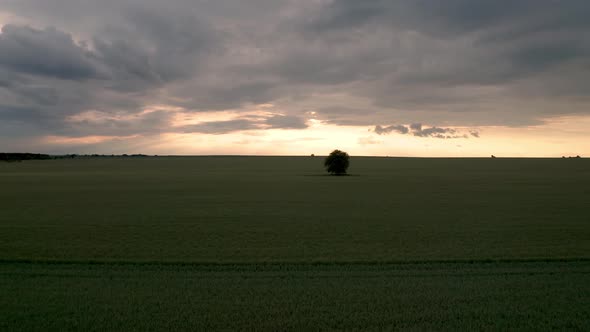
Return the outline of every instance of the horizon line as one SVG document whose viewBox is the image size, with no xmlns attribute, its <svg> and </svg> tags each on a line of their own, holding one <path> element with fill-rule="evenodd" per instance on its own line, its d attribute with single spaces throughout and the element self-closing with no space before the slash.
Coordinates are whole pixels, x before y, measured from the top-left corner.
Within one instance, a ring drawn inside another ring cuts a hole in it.
<svg viewBox="0 0 590 332">
<path fill-rule="evenodd" d="M 65 153 L 61 154 L 53 153 L 23 152 L 0 152 L 0 154 L 33 154 L 46 155 L 54 157 L 70 156 L 85 157 L 311 157 L 327 157 L 329 154 L 323 155 L 310 154 L 306 155 L 280 155 L 248 154 L 155 154 L 133 153 L 112 154 L 86 153 Z M 582 155 L 570 156 L 499 156 L 495 155 L 483 156 L 406 156 L 384 155 L 350 155 L 351 158 L 396 158 L 400 159 L 404 158 L 425 159 L 584 159 Z"/>
</svg>

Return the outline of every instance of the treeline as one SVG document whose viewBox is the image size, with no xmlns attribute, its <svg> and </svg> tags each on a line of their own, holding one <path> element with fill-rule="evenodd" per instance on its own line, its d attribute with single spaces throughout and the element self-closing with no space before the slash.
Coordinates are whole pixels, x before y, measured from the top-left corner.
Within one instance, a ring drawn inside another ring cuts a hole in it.
<svg viewBox="0 0 590 332">
<path fill-rule="evenodd" d="M 13 161 L 34 160 L 44 160 L 53 159 L 52 156 L 46 154 L 24 153 L 0 153 L 0 161 Z"/>
<path fill-rule="evenodd" d="M 149 155 L 141 154 L 126 154 L 118 155 L 112 154 L 108 155 L 102 154 L 69 154 L 65 155 L 61 155 L 53 156 L 54 159 L 62 159 L 83 158 L 122 158 L 135 157 L 133 158 L 142 157 L 150 157 Z"/>
<path fill-rule="evenodd" d="M 42 154 L 32 153 L 0 153 L 0 161 L 10 162 L 14 161 L 37 160 L 64 159 L 85 158 L 127 158 L 131 157 L 135 158 L 142 157 L 149 157 L 148 155 L 142 154 L 136 154 L 110 155 L 88 154 L 79 155 L 77 154 L 55 155 Z"/>
<path fill-rule="evenodd" d="M 70 155 L 58 156 L 55 157 L 59 158 L 90 158 L 88 157 L 95 158 L 121 158 L 121 157 L 125 158 L 132 157 L 136 158 L 139 157 L 150 157 L 149 155 L 141 154 L 127 154 L 117 155 L 113 154 L 109 155 L 101 154 L 87 154 L 83 155 L 73 154 L 68 154 Z"/>
</svg>

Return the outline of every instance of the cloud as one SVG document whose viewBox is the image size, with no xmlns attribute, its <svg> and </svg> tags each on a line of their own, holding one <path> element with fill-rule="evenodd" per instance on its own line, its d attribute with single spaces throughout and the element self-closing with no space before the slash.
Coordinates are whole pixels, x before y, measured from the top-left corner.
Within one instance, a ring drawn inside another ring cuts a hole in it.
<svg viewBox="0 0 590 332">
<path fill-rule="evenodd" d="M 410 129 L 414 131 L 422 131 L 422 124 L 420 123 L 414 123 L 410 125 Z"/>
<path fill-rule="evenodd" d="M 590 24 L 583 18 L 590 13 L 590 4 L 583 1 L 573 1 L 556 6 L 554 1 L 513 1 L 509 2 L 453 0 L 444 2 L 430 1 L 371 1 L 335 0 L 316 13 L 305 30 L 309 40 L 326 45 L 326 54 L 348 52 L 351 59 L 347 64 L 348 71 L 362 73 L 368 79 L 353 86 L 358 89 L 352 93 L 373 99 L 374 105 L 390 112 L 390 119 L 408 114 L 397 110 L 417 110 L 459 125 L 524 125 L 536 123 L 539 119 L 571 112 L 587 112 L 576 106 L 565 110 L 559 106 L 574 98 L 582 98 L 589 93 L 579 89 L 588 85 L 587 80 L 575 75 L 575 68 L 580 71 L 590 63 L 590 44 L 582 37 L 589 32 Z M 557 97 L 541 110 L 538 104 L 528 97 L 549 95 Z M 569 88 L 556 90 L 558 80 Z M 362 59 L 371 49 L 372 61 Z M 519 113 L 510 111 L 517 105 Z M 425 116 L 422 121 L 430 120 Z"/>
<path fill-rule="evenodd" d="M 430 127 L 425 127 L 420 123 L 413 123 L 408 126 L 404 125 L 394 125 L 383 127 L 378 125 L 372 130 L 379 135 L 386 135 L 395 132 L 405 135 L 410 134 L 417 137 L 427 137 L 444 139 L 467 138 L 470 136 L 453 128 L 443 128 L 434 126 Z M 479 138 L 479 132 L 472 130 L 468 132 L 472 137 Z"/>
<path fill-rule="evenodd" d="M 373 131 L 379 135 L 381 135 L 388 134 L 392 132 L 397 132 L 401 134 L 407 134 L 409 131 L 408 127 L 407 127 L 403 125 L 395 125 L 384 127 L 377 125 Z"/>
<path fill-rule="evenodd" d="M 165 11 L 160 12 L 150 8 L 136 7 L 126 8 L 123 15 L 127 24 L 113 27 L 100 36 L 94 37 L 92 41 L 98 57 L 110 68 L 112 85 L 113 89 L 133 90 L 154 86 L 159 86 L 180 80 L 191 79 L 197 74 L 201 59 L 213 52 L 219 40 L 214 29 L 193 16 L 183 15 L 167 16 Z"/>
<path fill-rule="evenodd" d="M 181 126 L 175 130 L 186 133 L 224 134 L 233 132 L 254 130 L 277 129 L 304 129 L 308 127 L 304 119 L 292 116 L 274 115 L 268 116 L 246 117 L 232 120 L 220 121 L 208 121 L 192 125 Z"/>
<path fill-rule="evenodd" d="M 313 114 L 316 119 L 329 124 L 348 126 L 360 126 L 373 125 L 377 122 L 382 122 L 376 119 L 378 119 L 384 115 L 374 108 L 376 107 L 361 107 L 339 106 L 333 106 L 329 107 L 323 107 L 314 109 Z"/>
<path fill-rule="evenodd" d="M 126 136 L 141 134 L 153 134 L 164 133 L 170 131 L 171 121 L 174 115 L 166 111 L 158 110 L 152 112 L 130 116 L 126 115 L 113 115 L 97 112 L 90 112 L 71 117 L 66 119 L 66 125 L 64 125 L 65 130 L 59 131 L 60 134 L 71 137 L 88 136 L 98 135 L 105 136 Z"/>
<path fill-rule="evenodd" d="M 88 49 L 76 44 L 70 35 L 52 28 L 40 30 L 25 26 L 16 26 L 8 24 L 2 27 L 0 38 L 0 67 L 14 72 L 34 75 L 47 76 L 62 79 L 77 80 L 94 78 L 99 75 L 99 70 L 95 60 Z"/>
<path fill-rule="evenodd" d="M 412 132 L 413 135 L 419 137 L 431 137 L 444 139 L 455 138 L 467 138 L 467 135 L 457 135 L 457 131 L 455 129 L 449 128 L 429 127 L 431 128 L 427 128 L 418 130 L 414 129 Z"/>
<path fill-rule="evenodd" d="M 205 122 L 193 125 L 182 126 L 179 131 L 186 133 L 195 133 L 218 134 L 224 134 L 239 131 L 259 129 L 258 122 L 244 119 L 236 119 L 238 120 L 219 121 L 215 121 Z"/>
<path fill-rule="evenodd" d="M 590 25 L 584 18 L 589 6 L 584 0 L 572 0 L 562 6 L 555 6 L 555 1 L 549 0 L 516 0 L 508 2 L 501 2 L 493 0 L 483 0 L 476 2 L 468 0 L 450 0 L 443 2 L 432 0 L 378 0 L 367 2 L 360 2 L 352 0 L 335 0 L 327 4 L 324 11 L 320 12 L 313 24 L 313 30 L 335 30 L 357 28 L 372 24 L 386 24 L 390 27 L 404 29 L 411 29 L 424 33 L 445 36 L 451 38 L 450 34 L 456 34 L 494 28 L 500 26 L 512 24 L 516 21 L 526 20 L 525 24 L 542 20 L 544 24 L 537 29 L 558 27 L 577 27 Z M 548 12 L 553 15 L 547 17 Z"/>
<path fill-rule="evenodd" d="M 121 12 L 125 23 L 113 22 L 105 32 L 88 40 L 81 40 L 72 34 L 53 27 L 38 28 L 8 24 L 3 26 L 0 35 L 0 118 L 11 120 L 13 125 L 22 127 L 19 135 L 83 135 L 83 129 L 90 135 L 109 135 L 116 131 L 140 131 L 145 133 L 160 132 L 164 130 L 160 123 L 146 122 L 132 124 L 126 119 L 140 113 L 150 104 L 161 103 L 169 97 L 161 90 L 167 85 L 192 79 L 196 72 L 202 59 L 208 57 L 215 44 L 213 29 L 191 16 L 182 15 L 171 17 L 139 7 L 134 9 L 126 7 Z M 66 120 L 69 116 L 86 113 L 90 111 L 125 116 L 114 116 L 100 123 L 75 124 Z"/>
<path fill-rule="evenodd" d="M 244 2 L 229 0 L 206 1 L 170 0 L 165 3 L 154 0 L 5 0 L 0 3 L 0 10 L 16 20 L 5 22 L 0 38 L 0 139 L 44 135 L 101 135 L 177 131 L 163 113 L 160 120 L 147 121 L 144 110 L 157 103 L 182 108 L 185 112 L 204 113 L 227 109 L 244 113 L 255 104 L 273 103 L 282 114 L 262 119 L 240 118 L 188 126 L 183 130 L 219 134 L 243 130 L 261 130 L 281 128 L 306 129 L 305 113 L 314 112 L 316 119 L 329 124 L 352 126 L 375 126 L 375 132 L 410 134 L 420 137 L 451 137 L 464 135 L 447 130 L 455 127 L 506 126 L 527 126 L 565 115 L 590 115 L 590 77 L 585 74 L 590 63 L 590 20 L 590 2 L 583 0 L 572 0 L 558 3 L 548 0 L 481 1 L 459 0 L 381 0 L 367 1 L 345 0 L 255 0 Z M 93 111 L 105 114 L 103 122 L 73 123 L 66 119 Z M 430 123 L 425 130 L 408 125 L 376 126 L 384 123 Z"/>
<path fill-rule="evenodd" d="M 308 127 L 308 126 L 305 120 L 301 118 L 293 116 L 275 115 L 266 119 L 266 124 L 272 128 L 285 129 L 304 129 Z"/>
</svg>

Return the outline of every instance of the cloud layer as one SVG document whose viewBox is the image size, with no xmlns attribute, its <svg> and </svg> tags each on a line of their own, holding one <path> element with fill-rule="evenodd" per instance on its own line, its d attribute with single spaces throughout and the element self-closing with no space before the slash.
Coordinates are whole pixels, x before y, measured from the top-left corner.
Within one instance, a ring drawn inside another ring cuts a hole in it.
<svg viewBox="0 0 590 332">
<path fill-rule="evenodd" d="M 0 2 L 0 13 L 8 14 L 0 35 L 0 137 L 15 139 L 47 135 L 78 137 L 86 135 L 146 135 L 169 132 L 191 132 L 221 134 L 244 130 L 305 129 L 310 119 L 337 125 L 372 127 L 376 134 L 396 133 L 438 138 L 479 137 L 478 132 L 460 133 L 454 127 L 503 126 L 525 126 L 563 115 L 590 115 L 590 39 L 590 2 L 573 0 L 558 3 L 548 0 L 483 1 L 457 0 L 364 0 L 256 0 L 244 2 L 229 0 L 170 0 L 165 3 L 153 0 L 5 0 Z M 174 124 L 172 111 L 145 112 L 158 104 L 185 114 L 210 114 L 230 110 L 238 114 L 235 118 L 182 125 Z M 261 113 L 259 119 L 240 115 L 256 105 L 273 103 L 273 112 Z M 381 127 L 383 123 L 425 123 L 425 127 L 398 125 Z M 84 113 L 97 115 L 82 121 Z"/>
</svg>

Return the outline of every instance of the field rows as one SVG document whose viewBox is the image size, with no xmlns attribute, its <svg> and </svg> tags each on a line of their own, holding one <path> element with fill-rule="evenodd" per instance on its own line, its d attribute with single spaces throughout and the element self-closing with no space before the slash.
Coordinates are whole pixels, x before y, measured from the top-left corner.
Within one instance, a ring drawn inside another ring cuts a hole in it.
<svg viewBox="0 0 590 332">
<path fill-rule="evenodd" d="M 34 264 L 4 263 L 0 268 L 0 329 L 5 330 L 186 330 L 299 330 L 306 329 L 389 330 L 393 329 L 442 330 L 499 330 L 514 329 L 537 330 L 560 329 L 585 330 L 590 327 L 587 319 L 590 315 L 590 262 L 514 262 L 510 263 L 470 263 L 396 264 L 284 265 L 278 264 L 206 265 Z"/>
<path fill-rule="evenodd" d="M 587 206 L 590 199 L 590 164 L 585 160 L 536 160 L 351 158 L 351 172 L 359 176 L 343 177 L 322 176 L 321 158 L 301 157 L 189 157 L 177 158 L 59 160 L 0 165 L 0 259 L 208 262 L 337 262 L 494 259 L 590 258 L 590 220 Z"/>
<path fill-rule="evenodd" d="M 532 159 L 459 159 L 351 158 L 351 177 L 324 177 L 320 157 L 171 157 L 58 160 L 0 164 L 0 331 L 207 330 L 515 330 L 590 330 L 590 217 L 590 164 L 588 160 Z"/>
</svg>

